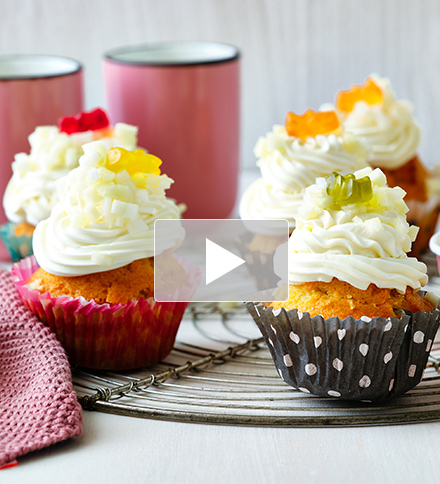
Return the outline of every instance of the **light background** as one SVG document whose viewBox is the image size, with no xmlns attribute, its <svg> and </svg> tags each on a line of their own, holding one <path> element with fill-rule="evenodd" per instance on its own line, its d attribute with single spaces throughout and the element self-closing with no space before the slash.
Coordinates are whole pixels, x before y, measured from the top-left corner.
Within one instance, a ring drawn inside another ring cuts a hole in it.
<svg viewBox="0 0 440 484">
<path fill-rule="evenodd" d="M 102 53 L 113 47 L 163 40 L 214 40 L 236 44 L 242 52 L 242 119 L 241 150 L 243 167 L 256 166 L 252 151 L 258 136 L 266 133 L 274 123 L 283 123 L 287 110 L 302 112 L 307 108 L 317 109 L 322 103 L 333 101 L 336 92 L 354 83 L 361 83 L 369 73 L 374 72 L 389 77 L 399 97 L 412 100 L 416 107 L 415 112 L 422 125 L 423 135 L 420 152 L 426 164 L 431 165 L 440 161 L 438 149 L 440 100 L 440 1 L 434 0 L 146 0 L 0 0 L 0 54 L 23 53 L 57 54 L 72 57 L 80 61 L 85 67 L 86 108 L 105 104 L 101 66 Z"/>
</svg>

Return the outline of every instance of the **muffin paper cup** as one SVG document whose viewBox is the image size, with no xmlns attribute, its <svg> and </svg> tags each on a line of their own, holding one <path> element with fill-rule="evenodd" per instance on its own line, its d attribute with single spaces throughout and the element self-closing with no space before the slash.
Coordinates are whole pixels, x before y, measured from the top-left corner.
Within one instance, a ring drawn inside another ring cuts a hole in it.
<svg viewBox="0 0 440 484">
<path fill-rule="evenodd" d="M 15 234 L 15 230 L 17 225 L 13 223 L 7 222 L 7 223 L 0 225 L 0 237 L 3 243 L 9 252 L 12 260 L 14 262 L 18 261 L 23 258 L 33 254 L 32 245 L 32 236 L 25 236 L 27 235 L 17 236 Z"/>
<path fill-rule="evenodd" d="M 336 317 L 325 319 L 320 315 L 312 317 L 306 312 L 302 313 L 295 309 L 291 310 L 267 308 L 262 304 L 247 302 L 246 306 L 262 333 L 281 377 L 288 384 L 304 392 L 322 396 L 338 397 L 342 399 L 384 402 L 404 393 L 418 384 L 421 380 L 440 320 L 440 311 L 435 309 L 429 313 L 419 312 L 414 314 L 407 312 L 400 318 L 363 317 L 357 320 L 352 317 L 341 320 Z"/>
<path fill-rule="evenodd" d="M 185 310 L 200 281 L 200 272 L 185 261 L 179 260 L 187 272 L 189 285 L 181 290 L 181 299 L 189 302 L 174 302 L 160 303 L 151 298 L 146 299 L 142 298 L 125 304 L 99 304 L 94 301 L 88 301 L 82 297 L 74 298 L 69 296 L 51 297 L 49 293 L 41 293 L 25 283 L 39 267 L 34 256 L 23 259 L 12 267 L 12 279 L 25 305 L 46 325 L 53 331 L 66 350 L 71 364 L 89 368 L 118 370 L 133 369 L 154 364 L 166 357 L 172 350 L 178 328 Z"/>
</svg>

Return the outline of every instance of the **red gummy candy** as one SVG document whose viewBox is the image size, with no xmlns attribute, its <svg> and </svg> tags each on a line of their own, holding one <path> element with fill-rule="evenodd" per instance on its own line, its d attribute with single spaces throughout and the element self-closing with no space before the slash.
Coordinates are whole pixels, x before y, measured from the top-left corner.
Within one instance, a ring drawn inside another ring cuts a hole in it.
<svg viewBox="0 0 440 484">
<path fill-rule="evenodd" d="M 77 127 L 78 121 L 72 116 L 73 117 L 68 117 L 60 118 L 58 121 L 58 125 L 60 129 L 60 131 L 69 134 L 76 132 L 77 132 Z"/>
<path fill-rule="evenodd" d="M 109 126 L 109 120 L 105 111 L 100 108 L 97 108 L 89 112 L 82 112 L 74 116 L 67 116 L 59 119 L 58 124 L 60 131 L 69 134 L 93 130 L 93 131 L 105 128 Z"/>
</svg>

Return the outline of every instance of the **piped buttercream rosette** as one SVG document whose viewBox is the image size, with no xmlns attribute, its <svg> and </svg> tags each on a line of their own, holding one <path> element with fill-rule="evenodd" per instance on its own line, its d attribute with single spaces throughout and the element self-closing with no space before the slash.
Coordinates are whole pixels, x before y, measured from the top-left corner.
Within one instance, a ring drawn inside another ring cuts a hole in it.
<svg viewBox="0 0 440 484">
<path fill-rule="evenodd" d="M 344 174 L 365 167 L 369 151 L 367 145 L 355 136 L 344 132 L 335 113 L 307 111 L 300 116 L 288 112 L 285 125 L 275 125 L 272 131 L 258 140 L 254 152 L 258 159 L 257 164 L 260 168 L 262 176 L 248 187 L 241 200 L 239 210 L 242 219 L 287 219 L 292 230 L 295 225 L 295 216 L 302 202 L 305 188 L 313 183 L 318 176 L 326 176 L 335 171 Z"/>
<path fill-rule="evenodd" d="M 141 150 L 129 152 L 121 148 L 113 148 L 108 151 L 103 141 L 96 141 L 83 146 L 85 153 L 80 159 L 80 166 L 58 182 L 57 189 L 59 201 L 53 210 L 50 217 L 38 225 L 34 234 L 34 253 L 41 267 L 51 274 L 66 276 L 82 275 L 105 271 L 124 266 L 135 260 L 154 256 L 154 222 L 159 218 L 174 219 L 180 218 L 180 208 L 170 199 L 166 198 L 165 191 L 174 181 L 167 176 L 160 173 L 159 166 L 161 162 L 156 156 L 146 154 Z M 163 250 L 174 247 L 183 235 L 182 230 L 169 234 L 168 244 L 164 239 L 161 245 Z"/>
</svg>

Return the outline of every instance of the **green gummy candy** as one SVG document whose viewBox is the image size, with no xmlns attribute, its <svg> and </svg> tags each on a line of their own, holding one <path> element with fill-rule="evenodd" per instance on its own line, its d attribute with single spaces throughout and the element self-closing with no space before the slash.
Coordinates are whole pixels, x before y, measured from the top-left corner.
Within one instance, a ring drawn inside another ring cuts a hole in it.
<svg viewBox="0 0 440 484">
<path fill-rule="evenodd" d="M 338 206 L 352 204 L 362 204 L 367 202 L 372 199 L 373 195 L 372 184 L 370 178 L 367 176 L 357 179 L 351 174 L 344 176 L 334 172 L 326 179 L 327 183 L 327 194 L 333 197 L 334 204 Z"/>
</svg>

